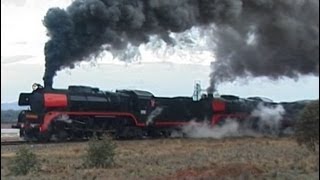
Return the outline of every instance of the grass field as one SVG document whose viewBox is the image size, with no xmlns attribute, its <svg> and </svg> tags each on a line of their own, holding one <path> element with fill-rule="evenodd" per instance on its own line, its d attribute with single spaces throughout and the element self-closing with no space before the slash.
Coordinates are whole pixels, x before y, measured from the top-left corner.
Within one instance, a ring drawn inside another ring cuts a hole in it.
<svg viewBox="0 0 320 180">
<path fill-rule="evenodd" d="M 319 157 L 318 153 L 313 153 L 300 146 L 298 146 L 294 140 L 289 138 L 234 138 L 230 139 L 219 140 L 209 139 L 169 139 L 147 140 L 123 141 L 116 141 L 117 146 L 116 153 L 116 161 L 113 167 L 106 169 L 92 169 L 84 168 L 82 159 L 88 142 L 80 143 L 72 143 L 37 145 L 29 145 L 32 150 L 36 153 L 41 162 L 41 166 L 39 172 L 33 172 L 25 176 L 11 176 L 7 168 L 9 159 L 13 157 L 19 146 L 1 146 L 1 178 L 8 179 L 155 179 L 159 180 L 170 179 L 319 179 Z"/>
</svg>

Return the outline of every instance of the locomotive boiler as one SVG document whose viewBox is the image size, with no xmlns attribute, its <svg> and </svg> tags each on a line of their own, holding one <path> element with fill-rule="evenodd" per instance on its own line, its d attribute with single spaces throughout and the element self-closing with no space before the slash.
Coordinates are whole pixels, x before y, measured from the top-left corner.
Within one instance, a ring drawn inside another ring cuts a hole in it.
<svg viewBox="0 0 320 180">
<path fill-rule="evenodd" d="M 58 140 L 77 139 L 88 138 L 94 135 L 98 136 L 107 133 L 117 138 L 126 138 L 170 136 L 172 132 L 180 130 L 183 126 L 188 124 L 192 121 L 196 123 L 206 123 L 212 126 L 220 125 L 228 118 L 236 119 L 238 121 L 244 121 L 249 116 L 251 111 L 261 102 L 270 105 L 274 105 L 275 103 L 263 101 L 255 98 L 244 99 L 234 96 L 226 96 L 215 97 L 208 95 L 196 101 L 189 97 L 156 97 L 150 92 L 139 90 L 118 90 L 114 92 L 107 91 L 103 91 L 98 88 L 83 86 L 69 86 L 68 89 L 59 89 L 45 88 L 38 84 L 34 84 L 32 93 L 20 93 L 18 105 L 23 106 L 29 106 L 30 110 L 24 110 L 20 112 L 17 124 L 13 126 L 20 129 L 20 135 L 28 140 L 45 141 L 54 139 Z"/>
</svg>

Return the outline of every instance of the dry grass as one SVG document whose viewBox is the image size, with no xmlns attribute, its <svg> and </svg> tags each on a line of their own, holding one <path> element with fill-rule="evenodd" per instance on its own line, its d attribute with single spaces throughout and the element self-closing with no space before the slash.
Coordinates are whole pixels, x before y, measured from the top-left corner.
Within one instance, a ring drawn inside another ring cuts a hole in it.
<svg viewBox="0 0 320 180">
<path fill-rule="evenodd" d="M 170 139 L 150 140 L 128 141 L 116 141 L 117 147 L 115 160 L 116 166 L 106 169 L 87 169 L 82 166 L 82 159 L 87 143 L 52 144 L 46 145 L 35 145 L 31 148 L 38 156 L 42 163 L 41 167 L 39 172 L 19 177 L 10 176 L 7 167 L 8 160 L 14 156 L 17 147 L 9 146 L 1 147 L 1 177 L 5 179 L 222 179 L 265 179 L 272 179 L 276 178 L 285 179 L 319 179 L 319 155 L 297 145 L 293 139 L 285 138 L 278 139 L 264 138 L 237 138 L 235 139 L 216 140 L 212 139 Z"/>
</svg>

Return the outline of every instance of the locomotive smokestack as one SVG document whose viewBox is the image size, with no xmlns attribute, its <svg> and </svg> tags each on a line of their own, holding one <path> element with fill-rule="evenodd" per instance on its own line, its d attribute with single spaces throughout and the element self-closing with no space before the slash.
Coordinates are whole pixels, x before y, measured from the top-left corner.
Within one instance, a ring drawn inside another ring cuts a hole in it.
<svg viewBox="0 0 320 180">
<path fill-rule="evenodd" d="M 213 93 L 208 93 L 208 97 L 209 99 L 213 99 L 214 97 Z"/>
<path fill-rule="evenodd" d="M 45 85 L 44 88 L 44 89 L 48 89 L 46 90 L 51 89 L 52 89 L 52 86 Z"/>
<path fill-rule="evenodd" d="M 44 81 L 44 88 L 47 89 L 52 89 L 52 81 L 50 79 L 48 80 L 44 78 L 43 77 Z"/>
<path fill-rule="evenodd" d="M 48 10 L 43 22 L 48 32 L 50 39 L 45 45 L 45 68 L 44 81 L 46 86 L 51 86 L 56 72 L 64 68 L 74 68 L 74 63 L 89 59 L 98 54 L 107 47 L 111 52 L 127 49 L 128 45 L 136 46 L 149 42 L 151 36 L 156 36 L 168 43 L 173 42 L 170 33 L 179 33 L 195 27 L 213 31 L 205 36 L 208 40 L 208 47 L 212 47 L 216 58 L 212 66 L 211 85 L 208 91 L 212 92 L 216 89 L 215 85 L 221 82 L 234 80 L 238 77 L 253 77 L 264 76 L 276 79 L 284 76 L 294 78 L 300 75 L 313 74 L 318 76 L 319 56 L 319 0 L 293 0 L 289 1 L 275 0 L 151 0 L 120 0 L 116 1 L 108 0 L 75 0 L 67 9 L 53 8 Z"/>
</svg>

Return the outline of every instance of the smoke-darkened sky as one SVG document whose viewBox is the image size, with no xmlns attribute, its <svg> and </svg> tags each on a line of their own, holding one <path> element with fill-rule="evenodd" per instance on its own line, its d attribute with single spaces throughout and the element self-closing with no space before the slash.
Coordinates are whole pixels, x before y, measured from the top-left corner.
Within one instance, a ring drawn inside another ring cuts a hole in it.
<svg viewBox="0 0 320 180">
<path fill-rule="evenodd" d="M 44 80 L 45 86 L 52 86 L 55 73 L 64 68 L 73 68 L 76 62 L 87 60 L 97 55 L 103 50 L 123 52 L 131 47 L 137 47 L 150 41 L 150 36 L 156 36 L 161 40 L 172 46 L 183 43 L 170 36 L 171 33 L 182 33 L 194 27 L 208 31 L 203 37 L 209 40 L 207 45 L 212 47 L 214 54 L 209 91 L 215 91 L 215 85 L 222 82 L 233 81 L 239 77 L 267 77 L 273 79 L 278 79 L 284 77 L 297 78 L 301 75 L 306 75 L 310 74 L 318 76 L 319 70 L 319 0 L 292 0 L 288 1 L 278 0 L 117 0 L 75 0 L 66 9 L 56 8 L 49 8 L 44 19 L 44 25 L 47 29 L 50 39 L 46 44 L 44 49 L 46 58 Z M 127 62 L 132 59 L 122 59 Z"/>
<path fill-rule="evenodd" d="M 176 36 L 178 42 L 185 42 L 172 48 L 169 46 L 163 47 L 164 42 L 160 42 L 152 41 L 142 49 L 143 56 L 140 60 L 140 65 L 120 65 L 119 61 L 110 59 L 110 55 L 94 62 L 95 66 L 85 65 L 85 67 L 76 65 L 76 68 L 72 70 L 64 69 L 58 72 L 58 76 L 56 76 L 54 87 L 65 88 L 70 84 L 76 84 L 91 85 L 106 89 L 133 88 L 149 90 L 157 95 L 164 96 L 191 96 L 193 89 L 193 82 L 201 79 L 203 88 L 209 87 L 210 62 L 216 57 L 211 55 L 216 51 L 209 51 L 216 46 L 206 46 L 207 43 L 215 42 L 208 38 L 200 38 L 209 33 L 217 33 L 214 29 L 204 30 L 202 36 L 198 28 L 191 31 L 187 31 L 186 35 Z M 2 75 L 1 84 L 1 101 L 16 101 L 21 91 L 30 91 L 32 83 L 36 82 L 41 83 L 44 71 L 44 46 L 48 39 L 46 36 L 46 29 L 42 22 L 49 8 L 54 7 L 66 8 L 72 2 L 68 0 L 62 1 L 44 1 L 36 0 L 32 1 L 16 0 L 10 1 L 2 1 L 1 12 L 2 13 L 1 20 L 2 25 L 1 34 L 1 50 L 2 54 L 1 59 L 1 71 Z M 284 78 L 278 81 L 270 81 L 265 78 L 252 79 L 248 77 L 248 81 L 240 80 L 225 84 L 223 83 L 219 85 L 218 90 L 220 94 L 234 94 L 242 96 L 250 96 L 259 95 L 268 97 L 277 101 L 318 98 L 319 88 L 318 76 L 303 76 L 295 82 L 290 79 Z M 153 54 L 153 47 L 159 47 Z M 109 62 L 109 65 L 102 64 Z M 253 43 L 256 41 L 248 41 Z"/>
</svg>

